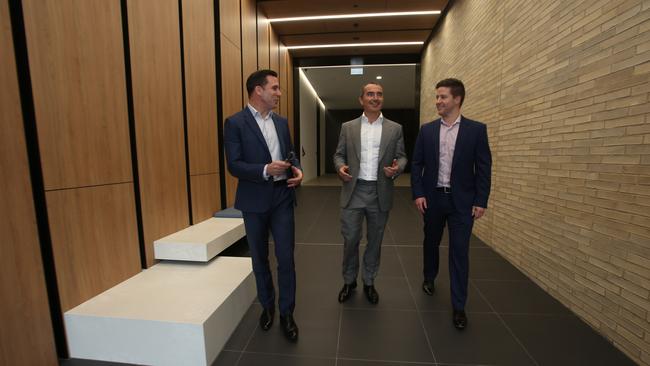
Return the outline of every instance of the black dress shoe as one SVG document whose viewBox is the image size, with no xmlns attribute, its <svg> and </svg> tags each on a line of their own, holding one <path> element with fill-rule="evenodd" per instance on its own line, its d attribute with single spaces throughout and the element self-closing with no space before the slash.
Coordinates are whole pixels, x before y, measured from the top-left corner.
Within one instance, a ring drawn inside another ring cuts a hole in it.
<svg viewBox="0 0 650 366">
<path fill-rule="evenodd" d="M 345 284 L 339 293 L 338 298 L 338 302 L 342 303 L 343 302 L 344 302 L 350 298 L 352 294 L 352 292 L 357 286 L 356 282 L 355 282 L 351 284 Z"/>
<path fill-rule="evenodd" d="M 456 328 L 460 330 L 466 329 L 468 321 L 465 312 L 462 310 L 455 310 L 454 308 L 453 315 L 453 323 Z"/>
<path fill-rule="evenodd" d="M 424 293 L 430 296 L 431 296 L 434 294 L 435 290 L 434 281 L 423 280 L 422 289 Z"/>
<path fill-rule="evenodd" d="M 297 341 L 298 337 L 298 328 L 291 314 L 288 314 L 284 316 L 280 315 L 280 321 L 283 332 L 285 336 L 289 341 L 293 342 Z"/>
<path fill-rule="evenodd" d="M 366 297 L 371 304 L 377 304 L 379 299 L 379 297 L 378 293 L 375 288 L 374 285 L 364 285 L 364 293 Z"/>
<path fill-rule="evenodd" d="M 259 323 L 262 330 L 266 331 L 270 329 L 273 323 L 274 317 L 274 309 L 272 308 L 270 309 L 264 309 L 260 317 Z"/>
</svg>

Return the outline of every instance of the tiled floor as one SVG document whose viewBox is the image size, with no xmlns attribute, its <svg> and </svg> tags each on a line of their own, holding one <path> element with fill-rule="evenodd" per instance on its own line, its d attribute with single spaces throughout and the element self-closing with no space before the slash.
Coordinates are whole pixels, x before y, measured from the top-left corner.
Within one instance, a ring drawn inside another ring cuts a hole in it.
<svg viewBox="0 0 650 366">
<path fill-rule="evenodd" d="M 343 306 L 337 302 L 337 295 L 342 285 L 340 266 L 342 247 L 339 229 L 339 186 L 306 186 L 298 190 L 298 207 L 296 213 L 297 243 L 295 252 L 298 284 L 295 317 L 300 329 L 300 338 L 296 344 L 285 341 L 277 322 L 268 332 L 261 331 L 257 323 L 260 311 L 259 303 L 252 305 L 213 366 L 286 365 L 324 366 L 471 365 L 635 365 L 629 359 L 477 238 L 472 237 L 470 253 L 470 285 L 467 309 L 469 324 L 465 331 L 458 332 L 451 323 L 450 296 L 446 261 L 441 261 L 441 272 L 436 282 L 436 293 L 432 298 L 421 292 L 421 219 L 412 205 L 408 188 L 398 188 L 383 245 L 381 269 L 375 284 L 381 298 L 377 305 L 370 305 L 359 290 Z M 64 360 L 61 365 L 111 365 L 79 360 Z M 446 257 L 447 248 L 443 247 L 440 252 Z"/>
</svg>

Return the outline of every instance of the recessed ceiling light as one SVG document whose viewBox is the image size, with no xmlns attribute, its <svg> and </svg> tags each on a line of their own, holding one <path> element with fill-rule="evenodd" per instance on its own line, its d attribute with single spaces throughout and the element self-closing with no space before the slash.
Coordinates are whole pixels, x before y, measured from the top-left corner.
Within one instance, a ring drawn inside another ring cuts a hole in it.
<svg viewBox="0 0 650 366">
<path fill-rule="evenodd" d="M 368 13 L 350 14 L 328 15 L 316 16 L 294 17 L 281 18 L 269 19 L 269 22 L 281 22 L 304 21 L 336 19 L 360 18 L 377 17 L 402 16 L 432 15 L 436 15 L 442 12 L 438 10 L 432 10 L 430 11 L 421 11 L 399 12 Z"/>
<path fill-rule="evenodd" d="M 380 75 L 379 75 L 375 77 L 377 78 L 375 79 L 380 80 L 384 78 Z"/>
<path fill-rule="evenodd" d="M 301 49 L 324 48 L 331 48 L 354 47 L 361 47 L 384 46 L 398 46 L 417 45 L 421 45 L 425 42 L 421 41 L 415 42 L 387 42 L 365 43 L 356 43 L 334 44 L 323 44 L 311 45 L 291 46 L 285 47 L 288 49 Z"/>
</svg>

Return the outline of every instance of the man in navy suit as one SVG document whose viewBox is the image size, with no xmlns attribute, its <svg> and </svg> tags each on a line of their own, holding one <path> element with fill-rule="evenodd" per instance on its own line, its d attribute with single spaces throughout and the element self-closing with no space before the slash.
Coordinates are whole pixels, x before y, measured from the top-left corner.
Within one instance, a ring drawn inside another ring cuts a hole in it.
<svg viewBox="0 0 650 366">
<path fill-rule="evenodd" d="M 418 135 L 413 155 L 411 176 L 412 194 L 416 207 L 424 217 L 423 268 L 424 279 L 422 289 L 428 295 L 432 296 L 434 292 L 434 280 L 438 273 L 439 257 L 439 247 L 445 224 L 449 227 L 449 265 L 453 314 L 452 320 L 455 327 L 462 330 L 467 326 L 467 317 L 464 310 L 467 298 L 469 262 L 469 242 L 474 220 L 481 218 L 486 211 L 491 183 L 491 156 L 485 124 L 465 118 L 460 111 L 465 95 L 464 83 L 457 79 L 443 79 L 436 86 L 436 108 L 441 118 L 423 125 Z"/>
<path fill-rule="evenodd" d="M 239 180 L 234 207 L 242 211 L 257 286 L 258 298 L 263 308 L 260 318 L 260 327 L 266 331 L 272 326 L 275 312 L 275 292 L 268 259 L 268 236 L 270 231 L 274 240 L 278 271 L 280 323 L 285 336 L 292 342 L 298 339 L 298 328 L 293 318 L 296 286 L 294 258 L 294 221 L 295 187 L 301 183 L 303 175 L 292 148 L 287 119 L 271 112 L 277 105 L 281 94 L 277 72 L 270 70 L 259 70 L 249 76 L 246 83 L 249 100 L 247 108 L 225 119 L 224 138 L 228 171 Z"/>
</svg>

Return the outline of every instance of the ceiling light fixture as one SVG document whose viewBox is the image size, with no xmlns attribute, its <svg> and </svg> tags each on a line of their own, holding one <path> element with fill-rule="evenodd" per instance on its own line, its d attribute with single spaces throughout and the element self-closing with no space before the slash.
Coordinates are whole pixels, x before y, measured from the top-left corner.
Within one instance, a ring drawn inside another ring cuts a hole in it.
<svg viewBox="0 0 650 366">
<path fill-rule="evenodd" d="M 312 45 L 290 46 L 285 47 L 290 50 L 301 49 L 326 48 L 332 48 L 355 47 L 361 47 L 384 46 L 397 46 L 418 45 L 422 45 L 425 43 L 422 41 L 415 42 L 387 42 L 365 43 L 356 43 L 334 44 L 324 44 Z"/>
<path fill-rule="evenodd" d="M 369 13 L 349 14 L 331 15 L 313 16 L 297 17 L 293 17 L 269 19 L 268 18 L 269 22 L 283 22 L 306 21 L 318 20 L 339 19 L 361 18 L 376 17 L 405 16 L 430 15 L 438 15 L 442 12 L 438 10 L 432 10 L 430 11 L 420 11 L 398 12 Z"/>
<path fill-rule="evenodd" d="M 379 75 L 375 77 L 377 78 L 375 79 L 380 80 L 384 78 L 380 75 Z"/>
</svg>

